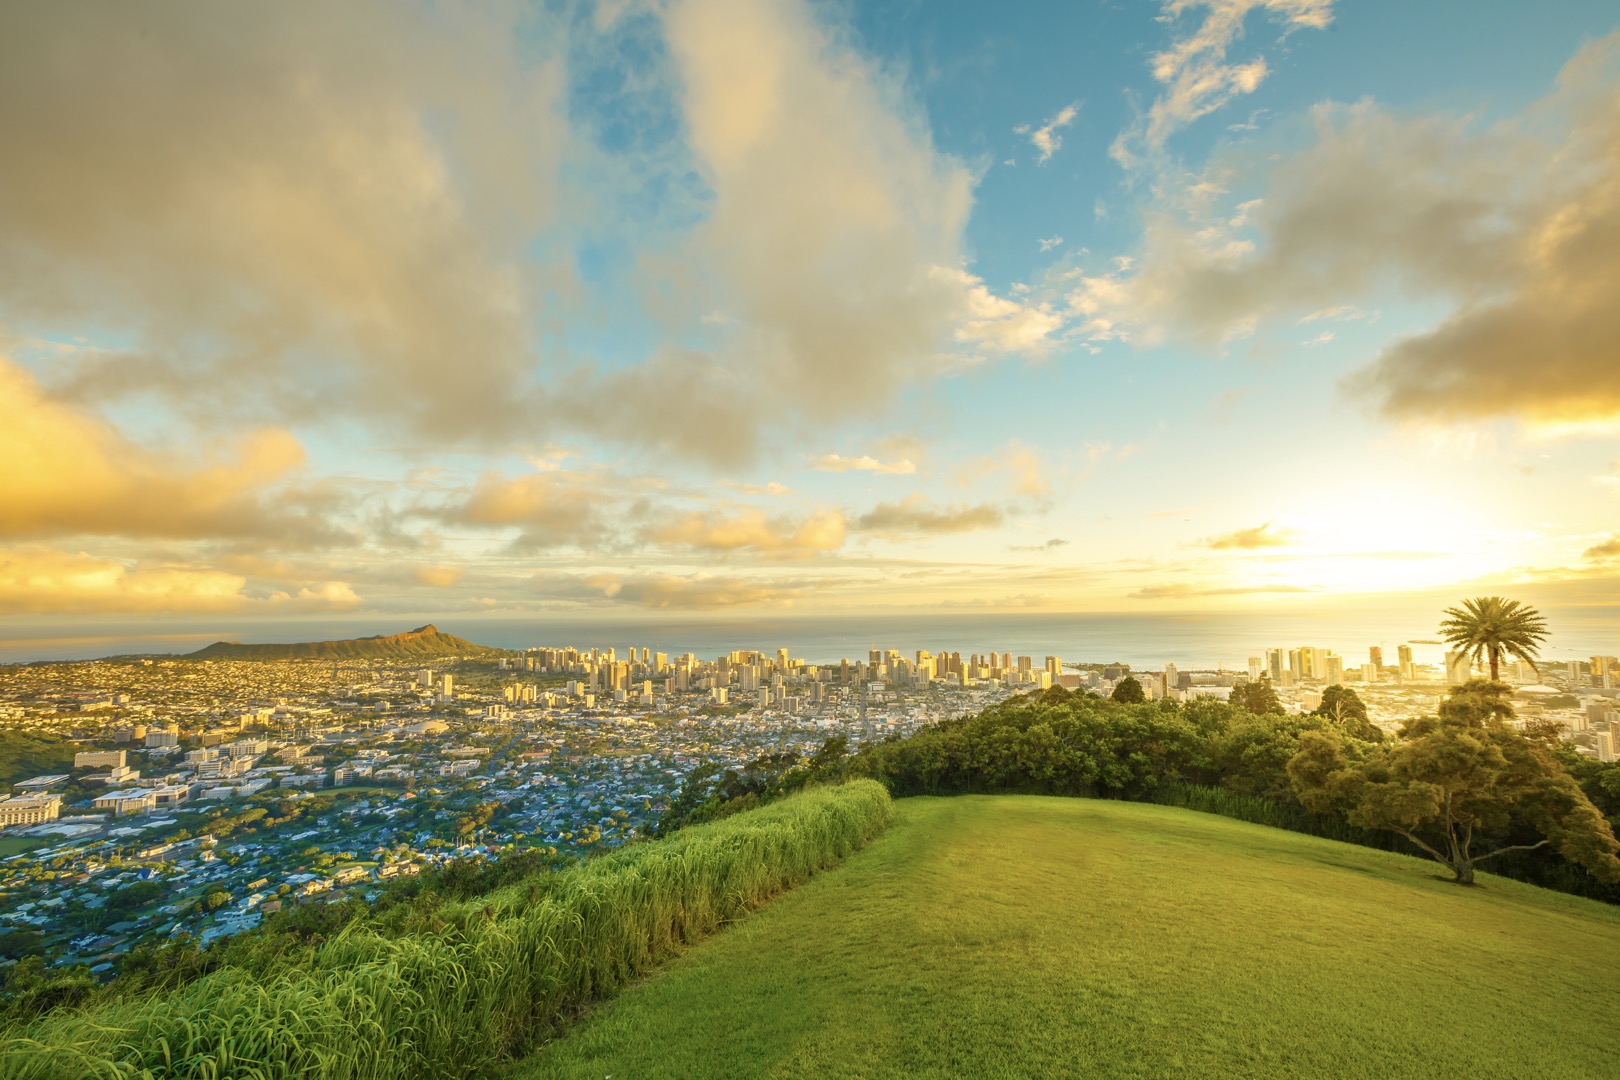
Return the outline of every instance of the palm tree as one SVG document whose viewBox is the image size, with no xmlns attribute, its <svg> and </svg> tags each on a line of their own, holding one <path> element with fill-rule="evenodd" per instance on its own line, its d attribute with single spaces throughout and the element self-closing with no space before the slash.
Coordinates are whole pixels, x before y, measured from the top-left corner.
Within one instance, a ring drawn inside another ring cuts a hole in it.
<svg viewBox="0 0 1620 1080">
<path fill-rule="evenodd" d="M 1539 673 L 1534 657 L 1548 633 L 1545 621 L 1535 608 L 1497 595 L 1466 600 L 1461 608 L 1448 608 L 1444 613 L 1448 618 L 1441 623 L 1440 632 L 1448 644 L 1465 653 L 1476 663 L 1484 656 L 1489 659 L 1491 681 L 1499 681 L 1500 661 L 1504 653 L 1527 663 Z"/>
</svg>

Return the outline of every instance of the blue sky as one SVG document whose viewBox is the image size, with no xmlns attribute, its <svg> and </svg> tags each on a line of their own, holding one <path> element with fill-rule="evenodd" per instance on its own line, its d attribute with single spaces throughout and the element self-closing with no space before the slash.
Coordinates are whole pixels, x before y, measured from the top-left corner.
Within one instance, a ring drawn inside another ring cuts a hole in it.
<svg viewBox="0 0 1620 1080">
<path fill-rule="evenodd" d="M 570 619 L 788 612 L 1299 610 L 1348 598 L 1506 590 L 1552 607 L 1620 603 L 1620 274 L 1606 255 L 1620 222 L 1620 18 L 1610 5 L 1231 0 L 1006 5 L 629 0 L 598 4 L 280 6 L 260 9 L 17 8 L 0 17 L 0 106 L 16 167 L 0 177 L 0 407 L 19 420 L 0 435 L 0 617 L 14 636 L 93 621 L 392 617 L 405 612 Z"/>
</svg>

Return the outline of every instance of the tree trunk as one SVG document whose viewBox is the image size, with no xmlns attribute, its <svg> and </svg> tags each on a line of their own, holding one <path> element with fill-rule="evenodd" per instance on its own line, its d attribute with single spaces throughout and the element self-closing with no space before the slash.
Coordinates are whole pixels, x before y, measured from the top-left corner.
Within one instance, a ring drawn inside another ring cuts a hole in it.
<svg viewBox="0 0 1620 1080">
<path fill-rule="evenodd" d="M 1500 661 L 1500 650 L 1492 646 L 1489 650 L 1490 676 L 1492 681 L 1496 682 L 1500 681 L 1499 671 Z"/>
<path fill-rule="evenodd" d="M 1454 874 L 1454 883 L 1469 885 L 1474 885 L 1474 864 L 1472 860 L 1464 860 L 1450 866 Z"/>
</svg>

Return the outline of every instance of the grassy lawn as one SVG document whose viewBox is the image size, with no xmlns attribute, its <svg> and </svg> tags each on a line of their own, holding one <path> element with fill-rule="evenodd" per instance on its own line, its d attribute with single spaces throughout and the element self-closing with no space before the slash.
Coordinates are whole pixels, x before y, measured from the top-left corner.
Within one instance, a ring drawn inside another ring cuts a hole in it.
<svg viewBox="0 0 1620 1080">
<path fill-rule="evenodd" d="M 7 857 L 27 852 L 45 846 L 62 838 L 48 837 L 0 836 L 0 857 Z"/>
<path fill-rule="evenodd" d="M 1435 864 L 1172 808 L 1091 800 L 968 797 L 901 800 L 895 822 L 872 846 L 750 916 L 590 1014 L 574 1030 L 509 1071 L 508 1080 L 550 1077 L 913 1077 L 1006 1076 L 1613 1077 L 1620 1001 L 1620 910 L 1486 875 L 1474 890 L 1437 881 Z"/>
</svg>

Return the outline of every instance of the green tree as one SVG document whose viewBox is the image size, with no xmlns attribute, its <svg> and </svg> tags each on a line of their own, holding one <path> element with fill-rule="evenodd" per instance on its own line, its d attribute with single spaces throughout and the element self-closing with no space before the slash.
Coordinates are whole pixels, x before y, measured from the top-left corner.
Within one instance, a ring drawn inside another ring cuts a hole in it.
<svg viewBox="0 0 1620 1080">
<path fill-rule="evenodd" d="M 1453 872 L 1456 882 L 1472 885 L 1476 865 L 1509 851 L 1530 850 L 1550 845 L 1604 882 L 1620 881 L 1620 848 L 1609 823 L 1544 745 L 1523 736 L 1509 725 L 1514 713 L 1506 699 L 1511 690 L 1503 684 L 1474 680 L 1454 689 L 1435 716 L 1407 722 L 1394 746 L 1348 747 L 1338 732 L 1305 732 L 1287 771 L 1300 802 L 1315 812 L 1344 812 L 1352 825 L 1397 832 Z M 1516 825 L 1542 835 L 1536 842 L 1506 844 L 1482 851 L 1478 846 L 1486 837 L 1507 835 Z"/>
<path fill-rule="evenodd" d="M 1456 649 L 1465 653 L 1476 663 L 1483 657 L 1488 658 L 1491 682 L 1500 681 L 1500 661 L 1504 654 L 1528 663 L 1536 670 L 1535 656 L 1548 633 L 1546 622 L 1535 608 L 1497 595 L 1466 600 L 1461 608 L 1447 608 L 1444 613 L 1448 618 L 1441 623 L 1440 632 L 1445 641 Z"/>
<path fill-rule="evenodd" d="M 1232 704 L 1256 715 L 1273 714 L 1282 714 L 1286 712 L 1268 676 L 1262 676 L 1257 682 L 1238 682 L 1232 689 L 1229 700 Z"/>
<path fill-rule="evenodd" d="M 1378 742 L 1383 738 L 1383 731 L 1369 721 L 1366 704 L 1353 689 L 1337 684 L 1324 689 L 1321 701 L 1312 714 L 1331 720 L 1345 732 L 1362 741 Z"/>
<path fill-rule="evenodd" d="M 1113 701 L 1125 704 L 1140 704 L 1145 703 L 1147 699 L 1146 694 L 1140 682 L 1133 677 L 1127 675 L 1115 685 L 1111 696 Z"/>
</svg>

